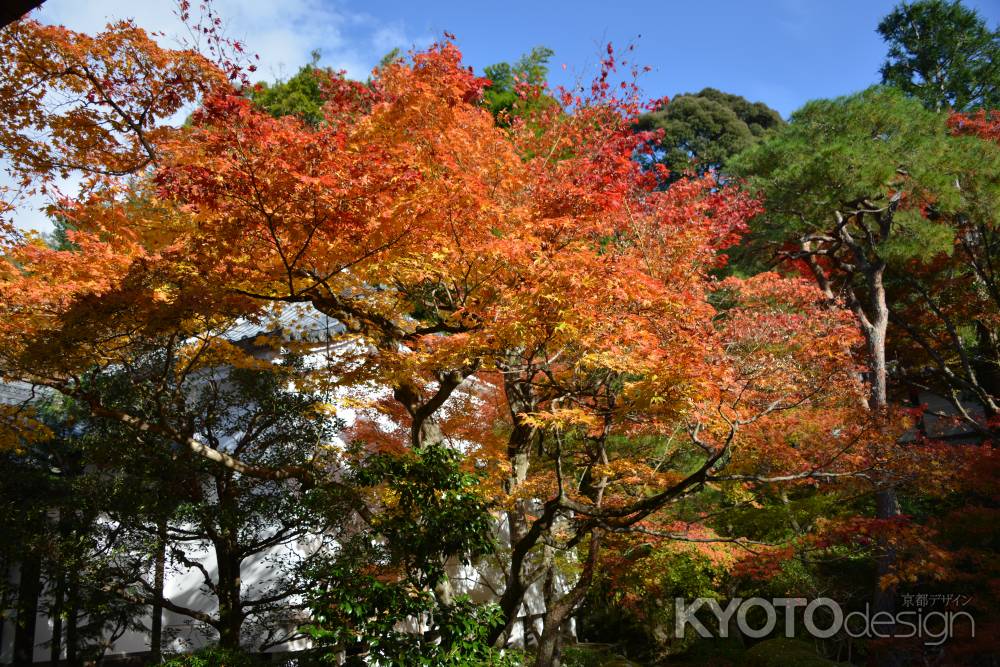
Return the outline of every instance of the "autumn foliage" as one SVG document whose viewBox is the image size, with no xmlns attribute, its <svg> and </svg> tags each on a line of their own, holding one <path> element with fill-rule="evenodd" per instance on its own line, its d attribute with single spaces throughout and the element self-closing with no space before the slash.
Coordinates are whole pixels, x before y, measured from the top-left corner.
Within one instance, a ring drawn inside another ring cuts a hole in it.
<svg viewBox="0 0 1000 667">
<path fill-rule="evenodd" d="M 0 267 L 0 375 L 62 393 L 137 428 L 157 428 L 156 415 L 112 412 L 92 389 L 91 374 L 120 366 L 166 339 L 187 341 L 173 362 L 185 378 L 203 367 L 262 363 L 227 336 L 234 323 L 252 321 L 266 331 L 282 309 L 299 303 L 338 322 L 338 352 L 296 380 L 334 392 L 360 415 L 351 434 L 371 452 L 390 453 L 448 443 L 465 451 L 466 465 L 486 472 L 481 489 L 508 526 L 510 551 L 501 602 L 505 623 L 489 639 L 503 643 L 531 581 L 552 564 L 549 549 L 578 549 L 577 582 L 550 600 L 542 650 L 583 598 L 601 563 L 620 563 L 635 539 L 684 543 L 728 566 L 744 558 L 749 541 L 710 521 L 720 505 L 764 503 L 777 488 L 863 491 L 892 463 L 892 443 L 906 423 L 875 429 L 864 401 L 862 341 L 854 316 L 807 280 L 771 273 L 720 280 L 718 271 L 762 204 L 712 175 L 683 178 L 663 190 L 663 171 L 644 170 L 634 158 L 655 136 L 634 131 L 634 120 L 645 108 L 611 48 L 590 94 L 547 90 L 555 101 L 501 126 L 481 103 L 486 81 L 465 68 L 455 43 L 445 41 L 375 71 L 367 86 L 335 77 L 325 83 L 325 121 L 313 126 L 294 116 L 271 117 L 233 86 L 229 72 L 192 51 L 168 51 L 130 23 L 117 24 L 95 38 L 23 21 L 3 33 L 0 47 L 13 58 L 0 79 L 0 148 L 26 188 L 73 169 L 91 173 L 80 196 L 62 198 L 51 212 L 69 223 L 70 249 L 52 249 L 36 238 L 9 238 Z M 322 485 L 324 471 L 250 470 L 228 455 L 218 460 L 246 474 L 305 476 Z M 25 436 L 26 415 L 10 413 L 3 444 Z M 181 128 L 162 123 L 193 102 L 197 107 Z M 196 435 L 169 433 L 181 444 L 201 453 Z M 48 108 L 52 95 L 76 102 L 68 107 Z"/>
</svg>

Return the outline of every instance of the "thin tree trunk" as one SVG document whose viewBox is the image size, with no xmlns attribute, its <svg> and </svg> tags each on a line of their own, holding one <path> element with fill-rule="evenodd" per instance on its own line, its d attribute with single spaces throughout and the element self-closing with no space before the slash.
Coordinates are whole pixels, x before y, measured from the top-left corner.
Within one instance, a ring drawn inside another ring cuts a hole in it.
<svg viewBox="0 0 1000 667">
<path fill-rule="evenodd" d="M 834 211 L 837 222 L 836 234 L 851 252 L 856 269 L 849 269 L 844 285 L 847 304 L 857 318 L 866 342 L 869 370 L 867 376 L 870 387 L 868 407 L 881 430 L 885 427 L 888 410 L 886 347 L 886 336 L 889 318 L 884 281 L 886 264 L 879 254 L 879 246 L 887 240 L 891 232 L 894 213 L 899 201 L 898 195 L 893 197 L 889 209 L 876 217 L 878 228 L 877 238 L 866 232 L 865 247 L 852 237 L 841 211 Z M 874 611 L 893 612 L 895 605 L 895 588 L 883 589 L 881 585 L 882 576 L 891 572 L 897 557 L 884 537 L 879 541 L 880 553 L 876 561 L 877 580 L 874 588 L 873 601 Z M 875 495 L 876 519 L 888 520 L 900 514 L 896 491 L 890 479 L 882 479 Z M 803 239 L 801 247 L 819 286 L 832 303 L 835 294 L 831 280 L 812 252 L 811 241 Z M 858 275 L 864 279 L 868 311 L 854 290 L 851 279 Z M 861 222 L 863 213 L 855 212 L 857 225 L 868 230 Z"/>
<path fill-rule="evenodd" d="M 886 336 L 889 316 L 883 280 L 885 265 L 880 261 L 866 272 L 872 312 L 871 325 L 865 329 L 869 351 L 870 375 L 869 380 L 871 384 L 869 406 L 881 429 L 886 422 L 888 412 L 886 348 Z M 876 578 L 873 596 L 873 613 L 885 612 L 891 615 L 895 610 L 896 586 L 883 587 L 881 580 L 894 569 L 897 558 L 888 538 L 883 536 L 878 539 L 879 553 L 876 562 Z M 886 521 L 896 518 L 900 512 L 896 490 L 891 480 L 882 480 L 883 486 L 875 493 L 876 519 Z M 899 659 L 891 650 L 879 658 L 879 663 L 884 667 L 896 667 L 900 664 Z"/>
<path fill-rule="evenodd" d="M 561 663 L 561 631 L 562 619 L 550 618 L 549 610 L 555 608 L 558 602 L 557 587 L 557 574 L 553 547 L 546 545 L 544 549 L 544 565 L 546 572 L 543 588 L 544 607 L 546 611 L 543 617 L 543 629 L 538 648 L 538 660 L 540 665 L 543 657 L 549 667 L 558 667 Z M 553 623 L 558 623 L 560 627 L 554 628 L 549 626 Z"/>
<path fill-rule="evenodd" d="M 240 594 L 241 583 L 240 572 L 240 560 L 231 545 L 219 540 L 215 545 L 218 568 L 217 594 L 219 601 L 219 618 L 220 646 L 231 649 L 238 649 L 240 645 L 240 637 L 243 618 Z"/>
<path fill-rule="evenodd" d="M 14 664 L 20 665 L 33 663 L 38 605 L 38 601 L 41 590 L 41 558 L 36 554 L 28 550 L 21 565 L 18 594 L 17 609 L 17 622 L 14 638 Z"/>
<path fill-rule="evenodd" d="M 167 521 L 160 521 L 157 527 L 157 551 L 155 556 L 154 575 L 154 589 L 155 601 L 152 607 L 152 613 L 150 637 L 151 660 L 152 664 L 159 664 L 162 660 L 162 627 L 164 578 L 165 570 L 167 534 Z"/>
<path fill-rule="evenodd" d="M 50 654 L 50 662 L 55 667 L 61 664 L 61 657 L 63 645 L 63 619 L 65 615 L 67 572 L 67 565 L 63 556 L 54 562 L 54 567 L 57 571 L 50 616 L 53 625 Z M 60 509 L 57 524 L 57 528 L 60 544 L 60 549 L 64 550 L 70 542 L 72 535 L 72 530 L 67 509 L 64 507 Z M 60 555 L 65 556 L 64 552 Z"/>
<path fill-rule="evenodd" d="M 982 322 L 977 320 L 975 324 L 980 361 L 977 370 L 977 374 L 981 379 L 981 384 L 985 392 L 995 400 L 1000 397 L 1000 354 L 995 333 Z M 994 405 L 990 405 L 990 401 L 986 401 L 984 407 L 988 421 L 995 422 L 998 415 Z M 991 432 L 995 432 L 996 427 L 990 425 Z"/>
<path fill-rule="evenodd" d="M 78 646 L 79 642 L 78 633 L 79 595 L 79 575 L 76 569 L 72 568 L 69 575 L 68 590 L 68 603 L 66 623 L 66 662 L 69 667 L 78 667 L 79 663 L 78 656 Z"/>
<path fill-rule="evenodd" d="M 523 579 L 523 570 L 530 560 L 529 554 L 546 528 L 536 519 L 535 526 L 529 525 L 527 518 L 529 503 L 525 499 L 515 500 L 515 508 L 506 512 L 511 552 L 510 569 L 506 574 L 505 589 L 499 601 L 505 617 L 505 625 L 494 630 L 487 640 L 493 645 L 501 649 L 507 643 L 516 624 L 527 588 Z M 510 467 L 508 476 L 504 483 L 504 492 L 512 496 L 526 480 L 530 467 L 530 452 L 537 439 L 534 429 L 523 422 L 522 415 L 531 412 L 535 406 L 529 378 L 507 374 L 505 378 L 505 387 L 513 428 L 508 440 L 507 457 Z M 528 633 L 525 627 L 524 642 L 527 647 Z M 508 360 L 513 364 L 517 363 L 516 356 Z M 555 513 L 549 513 L 549 521 Z"/>
<path fill-rule="evenodd" d="M 534 667 L 559 667 L 561 663 L 561 639 L 564 625 L 583 599 L 591 584 L 597 563 L 601 545 L 602 535 L 600 530 L 595 529 L 591 534 L 586 562 L 573 588 L 552 604 L 546 603 L 543 630 L 539 643 L 536 661 Z"/>
<path fill-rule="evenodd" d="M 886 303 L 883 281 L 883 267 L 878 266 L 867 275 L 873 314 L 866 334 L 868 345 L 870 370 L 869 381 L 871 386 L 869 405 L 874 417 L 883 424 L 888 410 L 886 348 L 886 334 L 888 322 L 888 308 Z M 880 552 L 876 565 L 878 579 L 876 583 L 873 605 L 875 612 L 894 612 L 896 587 L 882 588 L 881 579 L 892 571 L 897 556 L 884 537 L 879 542 Z M 876 519 L 889 520 L 899 515 L 899 505 L 895 489 L 891 484 L 876 492 Z"/>
<path fill-rule="evenodd" d="M 52 622 L 52 633 L 50 651 L 50 662 L 53 667 L 58 667 L 61 661 L 62 641 L 62 625 L 63 607 L 65 592 L 65 575 L 60 562 L 55 566 L 59 568 L 53 593 L 53 598 L 50 615 Z"/>
<path fill-rule="evenodd" d="M 557 667 L 561 666 L 560 635 L 559 627 L 550 632 L 547 627 L 543 632 L 539 642 L 536 661 L 536 667 Z"/>
</svg>

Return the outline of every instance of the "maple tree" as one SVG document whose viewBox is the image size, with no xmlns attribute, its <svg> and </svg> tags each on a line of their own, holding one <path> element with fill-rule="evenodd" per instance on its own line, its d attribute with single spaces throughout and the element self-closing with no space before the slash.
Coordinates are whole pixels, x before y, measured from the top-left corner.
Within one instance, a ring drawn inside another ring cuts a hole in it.
<svg viewBox="0 0 1000 667">
<path fill-rule="evenodd" d="M 0 154 L 11 163 L 8 170 L 26 180 L 29 176 L 43 179 L 77 170 L 98 174 L 119 175 L 135 172 L 156 161 L 158 144 L 174 129 L 161 122 L 215 86 L 223 85 L 227 79 L 202 56 L 194 51 L 175 51 L 162 48 L 143 30 L 126 21 L 109 25 L 105 32 L 91 36 L 25 19 L 8 26 L 0 35 L 8 64 L 0 78 L 0 88 L 5 122 L 0 133 Z"/>
<path fill-rule="evenodd" d="M 262 336 L 255 346 L 235 344 L 228 333 L 240 321 L 267 327 L 275 314 L 303 305 L 338 321 L 338 351 L 295 377 L 300 388 L 339 391 L 361 413 L 352 435 L 363 444 L 357 468 L 370 457 L 426 455 L 443 446 L 456 447 L 485 475 L 478 492 L 501 512 L 509 542 L 503 545 L 499 619 L 484 640 L 501 648 L 509 640 L 529 590 L 538 581 L 546 602 L 536 664 L 558 665 L 562 630 L 590 587 L 602 559 L 627 547 L 629 536 L 738 548 L 746 541 L 710 526 L 704 501 L 777 486 L 850 485 L 878 474 L 888 444 L 864 408 L 854 349 L 861 343 L 851 312 L 831 306 L 825 290 L 771 273 L 744 280 L 711 277 L 759 207 L 755 199 L 708 176 L 679 179 L 664 191 L 665 168 L 644 169 L 632 158 L 657 136 L 633 131 L 642 107 L 635 84 L 617 77 L 620 59 L 609 45 L 601 72 L 586 96 L 569 91 L 521 90 L 525 97 L 549 93 L 554 103 L 534 105 L 500 125 L 481 103 L 487 82 L 463 66 L 458 48 L 449 40 L 379 68 L 368 86 L 333 75 L 323 82 L 323 120 L 269 115 L 227 82 L 235 77 L 194 53 L 161 50 L 138 29 L 123 23 L 97 41 L 25 22 L 4 47 L 25 62 L 13 81 L 34 75 L 29 65 L 46 39 L 60 45 L 81 62 L 100 61 L 104 76 L 52 78 L 53 90 L 99 95 L 114 132 L 86 114 L 46 114 L 42 97 L 2 110 L 11 129 L 37 122 L 53 132 L 37 141 L 7 128 L 0 142 L 24 153 L 15 166 L 30 181 L 89 161 L 101 173 L 79 197 L 63 199 L 55 210 L 71 224 L 69 248 L 53 249 L 32 238 L 9 240 L 0 272 L 0 371 L 3 377 L 67 395 L 98 417 L 165 439 L 239 475 L 341 488 L 361 519 L 377 525 L 379 511 L 392 515 L 401 494 L 347 487 L 322 465 L 270 465 L 209 445 L 196 430 L 179 428 L 161 411 L 111 403 L 88 381 L 172 340 L 170 385 L 154 385 L 150 405 L 162 405 L 211 368 L 267 366 L 254 346 L 298 347 L 284 335 Z M 31 415 L 19 407 L 5 414 L 6 444 L 30 436 Z M 199 106 L 183 128 L 153 125 L 193 98 Z M 421 582 L 445 609 L 454 601 L 447 576 Z M 560 589 L 558 551 L 575 576 Z M 107 43 L 117 58 L 101 58 Z M 130 107 L 110 103 L 126 95 Z"/>
</svg>

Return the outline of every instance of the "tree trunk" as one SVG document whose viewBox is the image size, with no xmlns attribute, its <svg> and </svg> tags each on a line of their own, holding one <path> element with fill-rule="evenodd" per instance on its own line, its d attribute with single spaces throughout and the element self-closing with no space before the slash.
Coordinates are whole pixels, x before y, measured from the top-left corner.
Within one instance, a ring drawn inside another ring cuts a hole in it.
<svg viewBox="0 0 1000 667">
<path fill-rule="evenodd" d="M 873 611 L 893 613 L 895 609 L 896 586 L 883 588 L 881 584 L 881 578 L 890 573 L 896 559 L 896 553 L 885 538 L 879 538 L 880 554 L 877 561 L 877 577 L 876 588 L 873 603 Z M 889 488 L 876 493 L 876 519 L 889 519 L 898 515 L 900 510 L 896 494 L 894 488 Z"/>
<path fill-rule="evenodd" d="M 886 348 L 886 335 L 889 316 L 883 280 L 885 264 L 878 260 L 866 273 L 872 312 L 870 324 L 865 330 L 868 347 L 870 368 L 869 376 L 870 388 L 869 406 L 881 430 L 886 422 L 888 410 Z M 876 577 L 872 603 L 873 613 L 884 612 L 892 615 L 895 610 L 896 586 L 882 587 L 882 578 L 891 572 L 896 562 L 896 553 L 885 536 L 878 539 L 879 553 L 876 562 Z M 876 520 L 889 520 L 899 515 L 899 504 L 895 488 L 891 480 L 881 480 L 882 487 L 876 492 Z M 900 658 L 892 654 L 891 649 L 877 660 L 884 667 L 897 667 Z"/>
<path fill-rule="evenodd" d="M 79 643 L 78 632 L 79 597 L 79 574 L 77 569 L 73 568 L 69 572 L 68 593 L 68 603 L 66 623 L 66 660 L 68 667 L 78 667 L 79 663 L 78 654 L 78 647 Z"/>
<path fill-rule="evenodd" d="M 550 617 L 549 610 L 555 609 L 558 604 L 558 597 L 556 588 L 558 575 L 555 564 L 554 549 L 546 544 L 544 548 L 544 565 L 546 572 L 543 588 L 543 598 L 546 611 L 543 618 L 543 631 L 539 642 L 537 656 L 537 664 L 549 667 L 558 667 L 561 663 L 561 650 L 562 624 L 565 619 Z M 555 627 L 551 627 L 553 623 L 558 625 Z"/>
<path fill-rule="evenodd" d="M 884 414 L 888 406 L 887 391 L 887 367 L 885 350 L 886 346 L 886 333 L 888 321 L 888 310 L 884 300 L 884 290 L 880 287 L 871 291 L 881 295 L 881 303 L 874 306 L 875 311 L 869 326 L 865 328 L 865 333 L 870 367 L 868 377 L 870 385 L 869 407 L 873 413 L 880 417 Z M 876 279 L 881 287 L 881 273 Z"/>
<path fill-rule="evenodd" d="M 57 667 L 61 662 L 62 649 L 64 644 L 63 640 L 64 626 L 63 619 L 65 614 L 67 579 L 67 565 L 64 552 L 59 559 L 54 561 L 53 567 L 56 571 L 53 598 L 49 615 L 52 620 L 52 632 L 50 656 L 50 661 L 53 667 Z M 57 530 L 61 549 L 65 550 L 67 545 L 71 543 L 73 531 L 70 521 L 71 513 L 64 507 L 60 509 L 57 524 Z"/>
<path fill-rule="evenodd" d="M 834 211 L 838 223 L 835 233 L 850 251 L 856 268 L 849 269 L 843 286 L 848 305 L 857 318 L 866 342 L 869 370 L 867 376 L 870 387 L 868 407 L 880 429 L 884 428 L 888 412 L 886 346 L 886 337 L 889 315 L 884 284 L 885 262 L 879 253 L 880 247 L 890 236 L 894 213 L 899 202 L 899 194 L 892 197 L 888 210 L 876 215 L 878 234 L 873 236 L 861 220 L 863 213 L 855 211 L 857 225 L 865 230 L 864 241 L 858 242 L 850 233 L 844 215 L 839 211 Z M 893 611 L 895 604 L 895 590 L 881 588 L 881 578 L 891 570 L 895 562 L 895 554 L 884 537 L 878 540 L 881 548 L 876 564 L 878 579 L 875 583 L 873 598 L 874 611 Z M 899 505 L 891 479 L 881 479 L 875 495 L 877 519 L 887 520 L 899 515 Z M 831 280 L 812 252 L 811 242 L 804 238 L 801 247 L 820 288 L 832 303 L 835 293 Z M 867 299 L 867 308 L 855 291 L 853 279 L 862 276 Z"/>
<path fill-rule="evenodd" d="M 527 587 L 522 579 L 524 568 L 530 560 L 529 555 L 545 528 L 540 517 L 531 525 L 527 519 L 531 505 L 526 499 L 515 500 L 514 509 L 506 512 L 511 550 L 510 569 L 506 574 L 505 589 L 499 602 L 505 618 L 504 626 L 496 629 L 488 637 L 489 642 L 498 648 L 502 648 L 508 640 L 517 621 Z M 510 467 L 508 476 L 504 483 L 504 492 L 512 496 L 526 480 L 530 469 L 530 452 L 537 439 L 534 429 L 523 422 L 522 416 L 534 410 L 535 404 L 529 377 L 507 373 L 505 377 L 505 390 L 513 426 L 512 431 L 508 438 L 507 457 Z M 507 361 L 514 365 L 518 362 L 516 355 Z M 555 515 L 547 512 L 549 520 Z M 524 638 L 526 644 L 528 635 L 525 631 Z"/>
<path fill-rule="evenodd" d="M 597 564 L 601 546 L 602 534 L 598 528 L 591 531 L 586 560 L 579 576 L 572 589 L 551 605 L 547 599 L 542 635 L 539 642 L 538 651 L 534 667 L 558 667 L 561 663 L 561 645 L 563 626 L 583 599 L 592 581 Z"/>
<path fill-rule="evenodd" d="M 162 660 L 162 621 L 163 609 L 162 602 L 163 598 L 167 535 L 167 521 L 160 521 L 157 527 L 157 551 L 155 555 L 154 574 L 154 589 L 155 601 L 152 607 L 152 612 L 150 638 L 151 662 L 158 665 Z"/>
<path fill-rule="evenodd" d="M 976 372 L 983 390 L 993 399 L 993 406 L 988 400 L 984 407 L 988 421 L 995 422 L 998 415 L 995 405 L 1000 395 L 1000 352 L 995 332 L 978 319 L 975 324 L 980 360 L 977 365 Z M 996 427 L 990 426 L 991 433 L 996 432 Z"/>
<path fill-rule="evenodd" d="M 33 663 L 38 601 L 41 590 L 41 557 L 29 550 L 21 563 L 18 593 L 16 624 L 14 639 L 14 664 L 20 665 Z"/>
<path fill-rule="evenodd" d="M 557 627 L 550 631 L 547 623 L 538 646 L 536 662 L 536 667 L 559 667 L 561 664 L 561 626 Z"/>
<path fill-rule="evenodd" d="M 50 617 L 52 620 L 52 631 L 50 651 L 50 662 L 53 667 L 58 667 L 61 659 L 62 639 L 62 624 L 63 606 L 65 593 L 64 589 L 65 585 L 65 573 L 62 568 L 60 562 L 55 565 L 59 570 L 56 576 L 56 581 L 53 593 L 53 599 L 50 610 Z"/>
<path fill-rule="evenodd" d="M 243 616 L 240 592 L 241 586 L 240 559 L 232 545 L 223 541 L 217 541 L 215 547 L 218 569 L 217 595 L 219 600 L 219 623 L 218 628 L 220 636 L 219 642 L 222 647 L 234 650 L 240 648 L 241 630 Z"/>
<path fill-rule="evenodd" d="M 867 275 L 872 311 L 870 323 L 866 330 L 870 369 L 869 373 L 870 391 L 869 406 L 875 419 L 883 424 L 888 410 L 886 348 L 886 335 L 889 315 L 883 282 L 884 266 L 879 262 Z M 889 547 L 888 540 L 882 537 L 879 541 L 880 551 L 876 565 L 878 580 L 876 584 L 873 602 L 874 611 L 894 612 L 896 587 L 885 588 L 881 587 L 881 579 L 891 571 L 896 559 L 894 550 Z M 876 492 L 876 518 L 880 520 L 890 520 L 899 514 L 899 506 L 895 488 L 890 484 Z"/>
<path fill-rule="evenodd" d="M 561 655 L 563 628 L 580 602 L 589 587 L 592 576 L 592 568 L 585 568 L 574 588 L 560 599 L 551 604 L 547 601 L 543 619 L 543 630 L 539 643 L 534 667 L 559 667 L 561 663 Z"/>
</svg>

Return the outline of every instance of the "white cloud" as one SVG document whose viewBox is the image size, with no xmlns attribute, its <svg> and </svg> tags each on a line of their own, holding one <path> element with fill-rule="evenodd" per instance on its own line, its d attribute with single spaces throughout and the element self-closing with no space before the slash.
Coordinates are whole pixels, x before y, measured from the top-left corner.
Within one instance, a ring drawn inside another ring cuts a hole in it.
<svg viewBox="0 0 1000 667">
<path fill-rule="evenodd" d="M 224 21 L 224 31 L 227 36 L 244 42 L 250 52 L 259 55 L 258 72 L 251 78 L 265 80 L 289 77 L 310 60 L 311 51 L 320 49 L 322 65 L 345 70 L 351 78 L 364 79 L 387 52 L 397 47 L 403 50 L 428 44 L 432 39 L 426 35 L 411 35 L 400 20 L 387 24 L 367 13 L 353 10 L 345 3 L 329 0 L 214 0 L 214 9 Z M 136 24 L 150 32 L 163 32 L 163 46 L 174 46 L 188 32 L 175 13 L 177 4 L 172 0 L 47 0 L 33 16 L 44 23 L 62 24 L 71 29 L 92 34 L 99 31 L 111 20 L 134 19 Z M 19 212 L 18 227 L 49 231 L 51 226 L 39 209 L 45 202 L 24 202 Z M 192 15 L 198 11 L 199 0 L 192 0 Z"/>
<path fill-rule="evenodd" d="M 374 31 L 371 37 L 371 43 L 374 49 L 384 54 L 389 52 L 395 48 L 402 48 L 409 46 L 405 32 L 402 26 L 398 24 L 394 24 L 381 27 Z"/>
<path fill-rule="evenodd" d="M 245 42 L 250 50 L 260 55 L 259 74 L 265 78 L 288 76 L 309 60 L 311 51 L 320 48 L 323 64 L 346 67 L 350 76 L 364 78 L 385 52 L 397 47 L 405 48 L 428 43 L 427 35 L 409 36 L 405 25 L 398 21 L 385 25 L 372 15 L 351 9 L 345 3 L 330 0 L 214 0 L 214 8 L 222 19 L 228 36 Z M 36 17 L 46 22 L 61 23 L 72 29 L 88 32 L 99 31 L 108 20 L 131 18 L 143 28 L 164 33 L 170 42 L 187 33 L 175 14 L 174 0 L 93 0 L 83 3 L 78 0 L 47 0 Z M 192 0 L 192 14 L 197 12 L 198 0 Z"/>
</svg>

